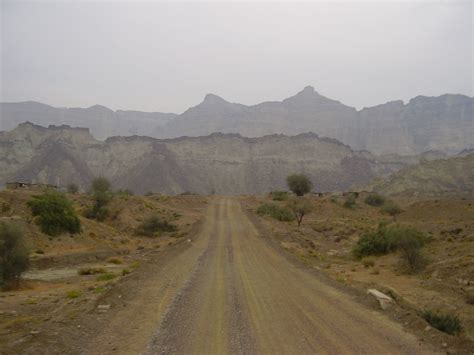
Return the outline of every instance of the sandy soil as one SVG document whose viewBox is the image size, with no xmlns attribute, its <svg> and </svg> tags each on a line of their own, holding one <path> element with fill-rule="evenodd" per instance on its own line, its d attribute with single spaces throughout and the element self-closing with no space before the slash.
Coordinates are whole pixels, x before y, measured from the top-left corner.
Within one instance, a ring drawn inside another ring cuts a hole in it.
<svg viewBox="0 0 474 355">
<path fill-rule="evenodd" d="M 217 198 L 210 203 L 202 226 L 192 241 L 183 243 L 142 269 L 134 276 L 122 281 L 100 302 L 112 305 L 110 311 L 105 313 L 91 312 L 78 320 L 84 330 L 80 338 L 89 340 L 80 348 L 74 348 L 71 352 L 92 354 L 171 353 L 201 354 L 220 353 L 403 353 L 432 353 L 433 349 L 403 330 L 401 326 L 382 314 L 360 304 L 350 295 L 332 286 L 303 267 L 298 267 L 289 261 L 263 239 L 255 226 L 242 209 L 239 200 L 234 198 Z"/>
</svg>

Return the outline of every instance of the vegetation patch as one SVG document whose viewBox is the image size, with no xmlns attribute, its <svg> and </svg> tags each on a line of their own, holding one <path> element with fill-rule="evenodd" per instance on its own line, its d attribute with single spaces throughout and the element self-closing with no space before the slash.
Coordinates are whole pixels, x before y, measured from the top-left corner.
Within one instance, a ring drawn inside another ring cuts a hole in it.
<svg viewBox="0 0 474 355">
<path fill-rule="evenodd" d="M 287 184 L 289 188 L 292 192 L 298 196 L 302 196 L 307 193 L 311 191 L 313 186 L 311 181 L 306 175 L 302 174 L 294 174 L 287 177 Z"/>
<path fill-rule="evenodd" d="M 424 259 L 421 254 L 421 249 L 428 240 L 422 233 L 412 228 L 395 225 L 388 227 L 384 224 L 380 224 L 376 230 L 362 234 L 357 243 L 353 249 L 353 253 L 357 258 L 361 258 L 365 256 L 376 255 L 381 255 L 398 250 L 402 259 L 406 264 L 410 272 L 419 271 L 424 265 Z"/>
<path fill-rule="evenodd" d="M 368 195 L 364 201 L 367 204 L 371 206 L 379 207 L 383 205 L 385 201 L 385 198 L 381 195 L 376 193 L 372 193 Z"/>
<path fill-rule="evenodd" d="M 267 215 L 271 217 L 280 221 L 292 221 L 295 219 L 294 215 L 291 210 L 285 207 L 282 207 L 272 203 L 264 203 L 256 210 L 257 214 L 261 216 L 266 215 Z"/>
<path fill-rule="evenodd" d="M 67 199 L 63 193 L 49 191 L 41 195 L 35 196 L 27 203 L 33 215 L 37 217 L 36 220 L 40 227 L 42 232 L 51 236 L 55 236 L 64 232 L 75 233 L 79 233 L 81 228 L 79 219 L 76 214 L 71 201 Z"/>
<path fill-rule="evenodd" d="M 23 242 L 23 236 L 19 228 L 12 224 L 0 223 L 0 288 L 8 288 L 17 286 L 22 273 L 28 269 L 29 265 L 29 256 L 28 250 Z"/>
<path fill-rule="evenodd" d="M 271 194 L 272 200 L 277 201 L 284 201 L 288 199 L 288 193 L 285 191 L 272 191 Z"/>
<path fill-rule="evenodd" d="M 123 259 L 119 257 L 111 257 L 107 259 L 108 264 L 109 263 L 118 265 L 123 263 Z"/>
<path fill-rule="evenodd" d="M 356 196 L 353 194 L 349 194 L 346 198 L 344 202 L 343 207 L 351 209 L 355 207 L 356 205 Z"/>
<path fill-rule="evenodd" d="M 99 221 L 104 221 L 107 217 L 109 215 L 109 211 L 106 206 L 110 201 L 112 197 L 111 186 L 110 182 L 106 178 L 102 177 L 98 177 L 93 180 L 91 186 L 91 190 L 94 197 L 95 202 L 92 208 L 87 211 L 86 212 L 85 216 L 90 219 L 95 219 Z"/>
<path fill-rule="evenodd" d="M 79 297 L 83 294 L 80 291 L 76 290 L 72 290 L 68 292 L 67 292 L 66 296 L 68 297 L 66 298 L 74 299 Z"/>
<path fill-rule="evenodd" d="M 108 281 L 113 279 L 117 277 L 118 276 L 112 273 L 106 273 L 101 275 L 100 275 L 95 279 L 98 281 Z"/>
<path fill-rule="evenodd" d="M 106 273 L 106 270 L 104 268 L 96 267 L 85 267 L 78 270 L 78 272 L 79 275 L 89 275 L 102 274 Z"/>
<path fill-rule="evenodd" d="M 166 221 L 161 219 L 158 215 L 154 214 L 146 218 L 136 229 L 136 234 L 144 236 L 151 237 L 157 236 L 161 232 L 173 232 L 178 230 L 177 226 Z"/>
<path fill-rule="evenodd" d="M 443 314 L 429 310 L 425 310 L 422 315 L 425 320 L 432 326 L 437 329 L 448 334 L 453 335 L 460 334 L 463 328 L 460 320 L 457 315 L 451 314 Z"/>
</svg>

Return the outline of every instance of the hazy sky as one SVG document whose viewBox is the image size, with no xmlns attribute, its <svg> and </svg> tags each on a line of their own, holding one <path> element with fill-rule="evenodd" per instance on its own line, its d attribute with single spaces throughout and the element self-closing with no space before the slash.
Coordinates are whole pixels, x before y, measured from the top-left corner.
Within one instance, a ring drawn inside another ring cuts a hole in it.
<svg viewBox="0 0 474 355">
<path fill-rule="evenodd" d="M 271 3 L 187 2 L 39 1 L 29 2 L 1 0 L 1 101 L 35 100 L 57 106 L 73 106 L 86 107 L 98 103 L 114 109 L 133 109 L 149 111 L 180 112 L 199 103 L 206 93 L 215 93 L 229 101 L 250 104 L 271 100 L 280 100 L 294 94 L 307 85 L 312 85 L 321 94 L 359 108 L 397 99 L 406 100 L 420 94 L 432 96 L 448 92 L 473 95 L 473 1 L 410 2 L 354 2 Z"/>
</svg>

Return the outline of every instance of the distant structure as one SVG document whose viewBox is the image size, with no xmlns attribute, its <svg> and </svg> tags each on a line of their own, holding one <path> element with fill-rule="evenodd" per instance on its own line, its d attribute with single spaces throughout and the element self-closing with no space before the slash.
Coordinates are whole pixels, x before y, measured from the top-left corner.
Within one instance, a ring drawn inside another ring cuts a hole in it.
<svg viewBox="0 0 474 355">
<path fill-rule="evenodd" d="M 25 190 L 37 191 L 52 190 L 56 190 L 57 186 L 53 185 L 36 183 L 20 182 L 7 182 L 5 185 L 7 190 L 20 190 L 18 189 Z"/>
</svg>

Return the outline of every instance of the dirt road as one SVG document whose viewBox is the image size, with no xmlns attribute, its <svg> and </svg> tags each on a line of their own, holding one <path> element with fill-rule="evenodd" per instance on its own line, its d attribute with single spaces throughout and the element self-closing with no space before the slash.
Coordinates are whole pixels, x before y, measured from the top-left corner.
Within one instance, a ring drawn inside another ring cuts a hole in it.
<svg viewBox="0 0 474 355">
<path fill-rule="evenodd" d="M 146 279 L 140 281 L 139 288 L 132 298 L 122 300 L 125 306 L 115 313 L 107 328 L 94 339 L 85 351 L 89 353 L 142 353 L 151 354 L 160 353 L 205 354 L 250 353 L 275 354 L 338 353 L 391 354 L 429 352 L 427 348 L 423 348 L 415 338 L 385 316 L 362 306 L 346 294 L 327 284 L 304 269 L 297 267 L 261 238 L 254 225 L 246 215 L 237 199 L 224 198 L 213 200 L 210 204 L 202 228 L 186 249 L 171 257 L 163 259 L 162 264 Z"/>
</svg>

